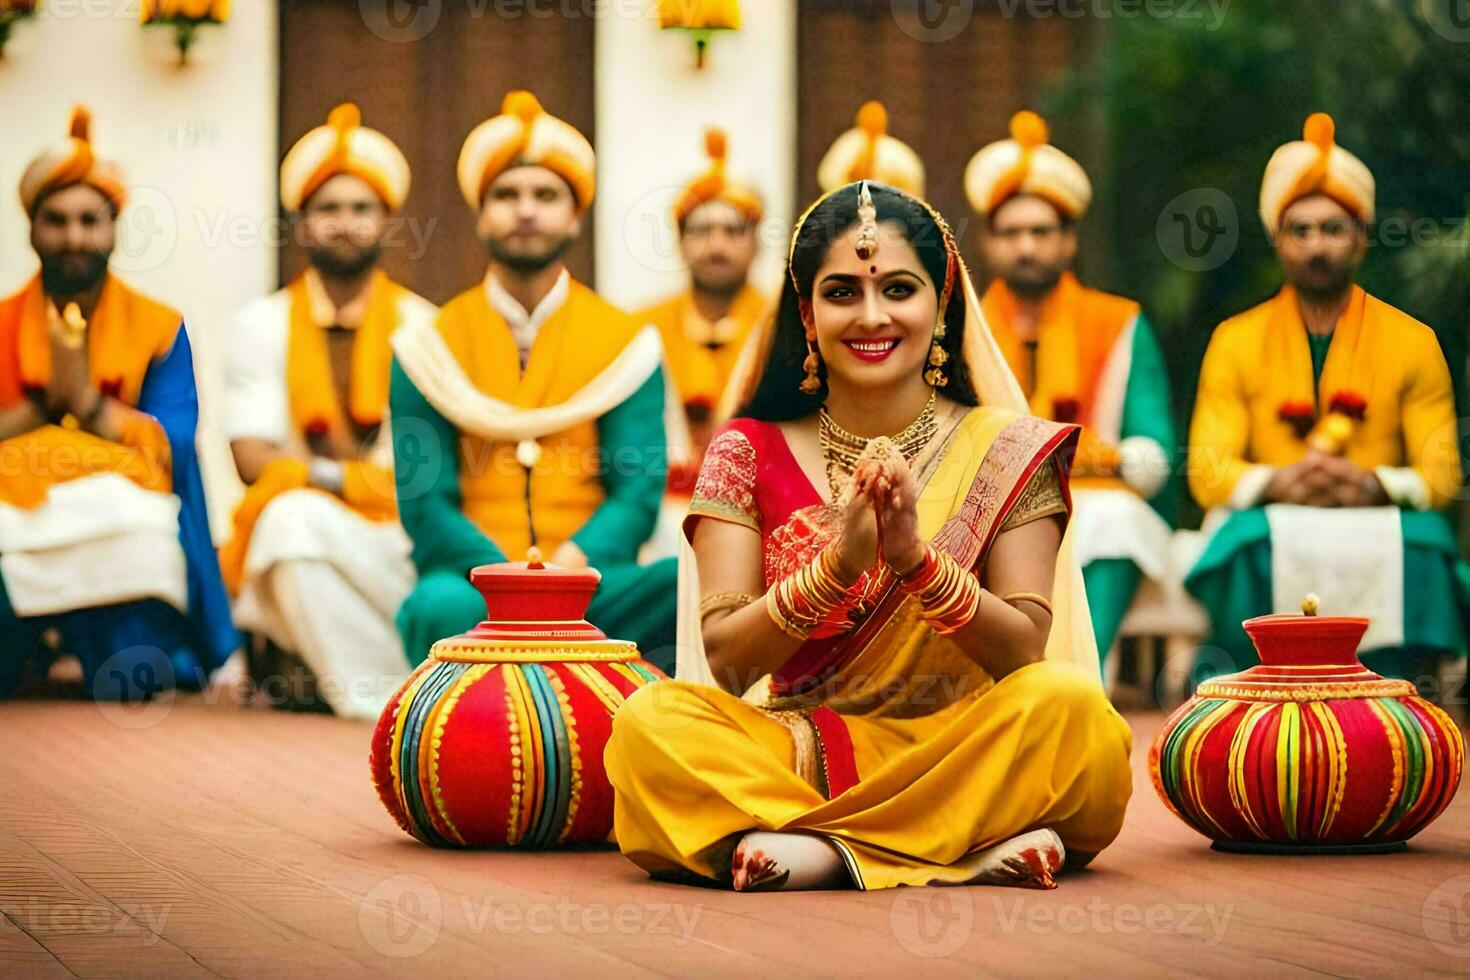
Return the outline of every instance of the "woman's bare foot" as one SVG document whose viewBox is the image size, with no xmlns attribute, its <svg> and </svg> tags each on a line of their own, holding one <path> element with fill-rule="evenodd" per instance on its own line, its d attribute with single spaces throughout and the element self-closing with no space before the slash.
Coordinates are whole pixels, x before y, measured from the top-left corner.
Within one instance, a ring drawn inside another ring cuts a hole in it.
<svg viewBox="0 0 1470 980">
<path fill-rule="evenodd" d="M 738 891 L 811 890 L 842 887 L 849 882 L 841 857 L 834 846 L 823 838 L 811 834 L 766 832 L 747 833 L 737 845 L 733 853 L 731 867 L 733 888 Z"/>
<path fill-rule="evenodd" d="M 1061 868 L 1066 858 L 1065 849 L 1058 835 L 1050 829 L 1045 828 L 1013 837 L 971 857 L 967 862 L 976 868 L 976 872 L 966 883 L 1047 889 L 1056 888 L 1055 875 Z"/>
</svg>

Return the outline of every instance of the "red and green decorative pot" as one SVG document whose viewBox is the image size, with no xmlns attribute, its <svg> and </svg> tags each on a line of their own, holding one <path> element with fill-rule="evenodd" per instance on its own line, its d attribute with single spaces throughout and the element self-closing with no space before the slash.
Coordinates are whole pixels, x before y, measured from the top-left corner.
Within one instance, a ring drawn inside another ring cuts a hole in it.
<svg viewBox="0 0 1470 980">
<path fill-rule="evenodd" d="M 1271 614 L 1244 622 L 1262 663 L 1240 673 L 1207 681 L 1167 719 L 1151 747 L 1149 762 L 1154 788 L 1172 811 L 1221 850 L 1330 853 L 1396 850 L 1440 815 L 1456 793 L 1464 762 L 1464 741 L 1458 728 L 1442 710 L 1418 696 L 1410 681 L 1387 679 L 1363 667 L 1355 651 L 1370 621 L 1362 618 Z"/>
<path fill-rule="evenodd" d="M 634 644 L 610 639 L 583 617 L 601 576 L 596 570 L 549 567 L 533 557 L 533 561 L 480 566 L 469 577 L 485 598 L 489 618 L 465 634 L 435 642 L 426 659 L 387 704 L 372 736 L 371 771 L 380 799 L 401 828 L 424 843 L 447 847 L 505 847 L 535 849 L 607 842 L 612 829 L 613 795 L 602 762 L 614 712 L 636 689 L 666 676 L 642 659 Z"/>
</svg>

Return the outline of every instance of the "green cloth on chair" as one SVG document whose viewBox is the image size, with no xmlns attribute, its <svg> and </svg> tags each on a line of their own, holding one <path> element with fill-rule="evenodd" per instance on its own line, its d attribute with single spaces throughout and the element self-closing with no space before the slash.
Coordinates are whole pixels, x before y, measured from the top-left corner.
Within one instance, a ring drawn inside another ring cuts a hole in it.
<svg viewBox="0 0 1470 980">
<path fill-rule="evenodd" d="M 1083 579 L 1099 656 L 1103 661 L 1108 656 L 1122 621 L 1131 605 L 1142 576 L 1141 570 L 1128 558 L 1097 559 L 1083 568 Z"/>
<path fill-rule="evenodd" d="M 1196 661 L 1197 680 L 1239 670 L 1259 662 L 1241 623 L 1248 618 L 1273 612 L 1273 573 L 1269 523 L 1263 507 L 1234 512 L 1210 540 L 1205 551 L 1185 580 L 1185 588 L 1206 607 L 1211 619 L 1211 634 Z M 1391 673 L 1412 673 L 1425 650 L 1442 656 L 1463 656 L 1470 627 L 1470 567 L 1460 558 L 1452 530 L 1444 515 L 1435 511 L 1402 511 L 1404 603 L 1403 647 L 1369 651 L 1378 667 L 1388 666 Z M 1413 651 L 1395 656 L 1395 651 Z"/>
</svg>

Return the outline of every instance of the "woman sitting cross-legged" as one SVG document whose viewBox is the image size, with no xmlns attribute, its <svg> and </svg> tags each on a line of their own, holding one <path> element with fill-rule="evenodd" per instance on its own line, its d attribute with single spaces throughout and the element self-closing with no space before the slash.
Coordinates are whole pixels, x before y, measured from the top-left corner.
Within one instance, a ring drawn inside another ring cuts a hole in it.
<svg viewBox="0 0 1470 980">
<path fill-rule="evenodd" d="M 657 877 L 723 884 L 742 890 L 987 883 L 1051 887 L 1057 870 L 1084 864 L 1118 835 L 1131 789 L 1129 728 L 1104 697 L 1080 579 L 1067 536 L 1069 464 L 1078 429 L 1032 417 L 983 320 L 951 232 L 929 205 L 885 185 L 862 181 L 820 198 L 796 226 L 781 303 L 753 354 L 746 403 L 710 444 L 689 513 L 681 568 L 679 677 L 639 690 L 617 713 L 605 763 L 615 791 L 615 834 L 623 854 Z"/>
</svg>

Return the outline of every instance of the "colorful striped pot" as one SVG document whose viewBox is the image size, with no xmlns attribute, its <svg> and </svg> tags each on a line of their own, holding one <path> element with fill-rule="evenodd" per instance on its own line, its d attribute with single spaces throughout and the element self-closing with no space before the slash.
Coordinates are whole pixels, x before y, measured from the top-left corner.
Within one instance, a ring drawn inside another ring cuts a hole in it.
<svg viewBox="0 0 1470 980">
<path fill-rule="evenodd" d="M 634 644 L 609 639 L 582 617 L 601 576 L 593 569 L 569 570 L 533 561 L 484 566 L 471 571 L 471 580 L 485 597 L 489 618 L 468 633 L 434 643 L 425 661 L 386 706 L 372 737 L 371 770 L 380 799 L 401 829 L 427 844 L 448 847 L 507 847 L 533 849 L 607 842 L 612 828 L 612 793 L 602 762 L 614 712 L 633 691 L 665 675 L 641 658 Z"/>
<path fill-rule="evenodd" d="M 1173 812 L 1224 851 L 1329 852 L 1395 850 L 1439 816 L 1455 794 L 1463 768 L 1464 744 L 1460 731 L 1442 710 L 1419 697 L 1410 681 L 1387 679 L 1362 667 L 1355 650 L 1370 621 L 1361 618 L 1272 615 L 1243 623 L 1263 662 L 1243 672 L 1206 682 L 1166 720 L 1150 751 L 1150 770 L 1156 791 Z"/>
</svg>

